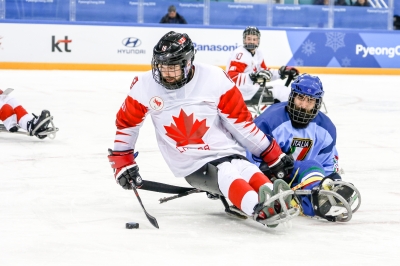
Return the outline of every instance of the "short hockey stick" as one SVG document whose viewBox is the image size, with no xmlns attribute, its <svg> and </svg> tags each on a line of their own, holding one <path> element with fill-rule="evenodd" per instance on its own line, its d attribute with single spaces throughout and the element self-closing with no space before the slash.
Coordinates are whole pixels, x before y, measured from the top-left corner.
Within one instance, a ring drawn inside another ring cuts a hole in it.
<svg viewBox="0 0 400 266">
<path fill-rule="evenodd" d="M 141 190 L 145 190 L 162 193 L 173 194 L 180 194 L 195 189 L 192 187 L 183 187 L 171 185 L 153 181 L 145 180 L 143 180 L 143 184 L 140 188 Z"/>
<path fill-rule="evenodd" d="M 182 193 L 180 193 L 178 194 L 173 196 L 161 198 L 159 199 L 160 203 L 160 204 L 168 201 L 182 197 L 187 196 L 194 193 L 206 192 L 198 189 L 193 189 Z"/>
<path fill-rule="evenodd" d="M 133 190 L 143 210 L 147 218 L 152 225 L 158 229 L 159 229 L 158 223 L 155 217 L 151 216 L 145 209 L 140 197 L 135 186 L 131 183 L 132 190 Z"/>
<path fill-rule="evenodd" d="M 286 87 L 288 87 L 293 79 L 294 79 L 293 75 L 289 74 L 289 75 L 285 84 Z"/>
</svg>

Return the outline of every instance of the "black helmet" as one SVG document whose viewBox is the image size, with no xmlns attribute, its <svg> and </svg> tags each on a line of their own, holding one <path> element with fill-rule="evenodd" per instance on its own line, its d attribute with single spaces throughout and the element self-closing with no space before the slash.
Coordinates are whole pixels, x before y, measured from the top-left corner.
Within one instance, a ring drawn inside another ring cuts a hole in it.
<svg viewBox="0 0 400 266">
<path fill-rule="evenodd" d="M 195 51 L 192 41 L 186 33 L 177 33 L 173 31 L 170 31 L 162 37 L 153 49 L 152 68 L 153 77 L 156 82 L 166 88 L 172 90 L 180 88 L 190 81 L 192 70 L 192 63 L 194 59 Z M 179 65 L 182 73 L 176 82 L 168 82 L 161 74 L 160 67 L 163 65 Z"/>
<path fill-rule="evenodd" d="M 249 26 L 244 30 L 243 35 L 243 47 L 248 50 L 252 50 L 256 49 L 259 45 L 260 43 L 260 39 L 261 35 L 259 30 L 257 27 L 251 26 Z M 256 44 L 246 44 L 245 40 L 247 35 L 254 35 L 258 36 L 259 40 L 259 42 L 256 46 Z"/>
</svg>

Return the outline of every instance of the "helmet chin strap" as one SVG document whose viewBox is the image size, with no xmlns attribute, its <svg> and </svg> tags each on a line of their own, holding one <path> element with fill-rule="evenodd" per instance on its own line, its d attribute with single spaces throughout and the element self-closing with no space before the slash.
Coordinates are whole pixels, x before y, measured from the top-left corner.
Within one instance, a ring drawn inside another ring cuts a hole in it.
<svg viewBox="0 0 400 266">
<path fill-rule="evenodd" d="M 188 68 L 187 71 L 186 78 L 187 76 L 187 83 L 189 83 L 190 82 L 194 75 L 195 69 L 193 65 L 191 63 L 190 67 L 186 67 Z M 185 71 L 186 73 L 186 68 Z"/>
<path fill-rule="evenodd" d="M 254 49 L 245 49 L 248 51 L 252 54 L 253 57 L 256 51 L 257 47 Z"/>
</svg>

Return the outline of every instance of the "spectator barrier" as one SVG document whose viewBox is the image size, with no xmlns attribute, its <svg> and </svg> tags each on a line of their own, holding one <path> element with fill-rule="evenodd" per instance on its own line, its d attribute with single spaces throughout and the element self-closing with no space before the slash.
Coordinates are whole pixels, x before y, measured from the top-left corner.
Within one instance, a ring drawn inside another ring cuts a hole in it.
<svg viewBox="0 0 400 266">
<path fill-rule="evenodd" d="M 15 23 L 2 22 L 0 26 L 0 69 L 49 69 L 126 70 L 149 70 L 153 47 L 164 34 L 171 30 L 188 33 L 197 48 L 196 61 L 203 62 L 224 67 L 232 51 L 242 43 L 242 37 L 243 27 L 220 27 L 159 25 L 122 24 L 94 25 L 86 24 Z M 273 29 L 261 26 L 261 44 L 259 48 L 265 55 L 267 65 L 271 67 L 278 67 L 282 65 L 290 65 L 305 69 L 311 67 L 308 72 L 318 73 L 385 74 L 400 74 L 400 34 L 394 31 L 361 30 L 286 29 Z"/>
</svg>

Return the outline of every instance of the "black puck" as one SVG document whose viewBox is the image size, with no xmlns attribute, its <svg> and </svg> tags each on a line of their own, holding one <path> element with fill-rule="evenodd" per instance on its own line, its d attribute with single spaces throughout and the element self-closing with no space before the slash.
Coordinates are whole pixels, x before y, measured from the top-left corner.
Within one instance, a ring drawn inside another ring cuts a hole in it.
<svg viewBox="0 0 400 266">
<path fill-rule="evenodd" d="M 126 229 L 138 229 L 139 227 L 139 223 L 133 222 L 129 222 L 127 223 L 126 224 Z"/>
</svg>

